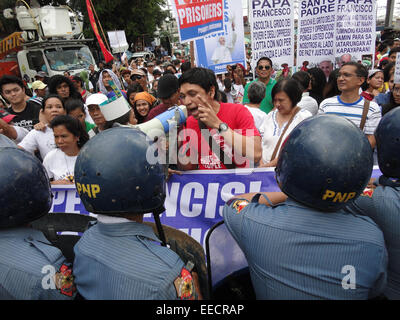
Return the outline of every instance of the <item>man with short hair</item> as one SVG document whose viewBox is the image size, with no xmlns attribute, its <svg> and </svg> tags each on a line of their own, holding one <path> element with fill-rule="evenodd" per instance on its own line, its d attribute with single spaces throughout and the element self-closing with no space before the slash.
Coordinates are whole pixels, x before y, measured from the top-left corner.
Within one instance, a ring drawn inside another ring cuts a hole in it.
<svg viewBox="0 0 400 320">
<path fill-rule="evenodd" d="M 35 80 L 37 81 L 41 81 L 46 84 L 47 84 L 47 76 L 46 72 L 42 71 L 39 71 L 35 76 Z"/>
<path fill-rule="evenodd" d="M 218 86 L 214 72 L 204 68 L 192 68 L 179 78 L 181 101 L 187 107 L 188 117 L 186 124 L 186 130 L 182 131 L 186 139 L 181 149 L 186 151 L 178 154 L 178 169 L 183 170 L 203 170 L 224 169 L 249 166 L 249 161 L 256 163 L 261 159 L 261 137 L 255 126 L 251 113 L 243 105 L 237 104 L 220 103 L 217 99 Z M 210 134 L 217 146 L 210 148 L 209 139 Z M 222 149 L 225 156 L 220 153 Z"/>
<path fill-rule="evenodd" d="M 161 99 L 162 103 L 155 107 L 151 109 L 146 118 L 145 121 L 146 122 L 152 119 L 158 115 L 163 113 L 170 108 L 179 104 L 179 98 L 180 92 L 178 79 L 174 75 L 170 74 L 166 74 L 160 78 L 158 82 L 157 95 L 158 98 Z"/>
<path fill-rule="evenodd" d="M 132 71 L 131 80 L 140 84 L 142 87 L 144 91 L 148 92 L 148 86 L 147 77 L 145 73 L 142 70 L 136 69 Z"/>
<path fill-rule="evenodd" d="M 263 82 L 266 86 L 266 94 L 260 105 L 260 110 L 264 111 L 265 113 L 269 113 L 273 108 L 272 98 L 271 95 L 272 89 L 276 83 L 275 79 L 271 79 L 272 69 L 272 60 L 267 57 L 263 57 L 258 60 L 256 68 L 257 79 L 253 81 L 259 81 Z M 249 82 L 245 87 L 244 91 L 243 104 L 249 103 L 248 92 L 249 85 L 253 82 Z"/>
<path fill-rule="evenodd" d="M 390 63 L 391 62 L 396 63 L 397 52 L 398 54 L 400 51 L 400 47 L 394 47 L 394 48 L 390 50 L 388 57 Z"/>
<path fill-rule="evenodd" d="M 9 101 L 10 107 L 6 110 L 10 113 L 17 116 L 12 120 L 16 126 L 23 127 L 29 131 L 33 129 L 33 126 L 39 122 L 39 115 L 41 108 L 38 104 L 31 101 L 26 101 L 25 98 L 26 97 L 24 87 L 22 80 L 14 76 L 4 75 L 0 80 L 0 92 L 3 97 Z"/>
<path fill-rule="evenodd" d="M 360 96 L 360 86 L 364 83 L 368 76 L 368 70 L 362 65 L 355 62 L 348 62 L 341 67 L 338 74 L 337 81 L 338 88 L 341 92 L 341 95 L 329 98 L 322 101 L 319 108 L 319 113 L 334 114 L 345 117 L 359 127 L 361 122 L 364 108 L 366 102 L 364 97 Z M 363 130 L 373 149 L 376 144 L 374 136 L 374 132 L 381 118 L 381 111 L 379 106 L 371 100 Z"/>
</svg>

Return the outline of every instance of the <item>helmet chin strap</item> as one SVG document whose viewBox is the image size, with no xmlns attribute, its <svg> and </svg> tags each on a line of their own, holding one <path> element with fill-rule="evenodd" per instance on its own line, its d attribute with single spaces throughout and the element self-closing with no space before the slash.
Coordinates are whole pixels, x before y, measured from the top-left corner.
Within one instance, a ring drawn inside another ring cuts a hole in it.
<svg viewBox="0 0 400 320">
<path fill-rule="evenodd" d="M 161 206 L 161 207 L 157 209 L 153 212 L 154 218 L 156 225 L 158 233 L 158 235 L 161 241 L 162 246 L 165 246 L 166 248 L 167 244 L 165 235 L 160 219 L 160 214 L 164 212 L 165 210 L 164 206 Z"/>
</svg>

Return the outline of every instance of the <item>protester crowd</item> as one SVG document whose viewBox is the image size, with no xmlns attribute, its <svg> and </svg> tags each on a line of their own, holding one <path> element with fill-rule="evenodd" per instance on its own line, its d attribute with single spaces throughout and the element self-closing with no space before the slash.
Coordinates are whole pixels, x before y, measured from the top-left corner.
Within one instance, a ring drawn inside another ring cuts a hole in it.
<svg viewBox="0 0 400 320">
<path fill-rule="evenodd" d="M 377 44 L 374 67 L 362 61 L 348 61 L 327 72 L 317 67 L 308 69 L 306 65 L 299 71 L 292 74 L 285 63 L 279 72 L 272 69 L 273 61 L 267 57 L 260 58 L 253 71 L 255 78 L 251 78 L 249 63 L 229 65 L 225 74 L 216 75 L 210 70 L 193 66 L 189 57 L 176 53 L 147 60 L 141 58 L 124 60 L 119 63 L 99 63 L 98 71 L 93 65 L 78 75 L 57 75 L 49 78 L 45 72 L 39 71 L 29 88 L 21 79 L 11 76 L 3 76 L 0 80 L 1 107 L 0 112 L 0 133 L 13 140 L 19 147 L 33 154 L 43 163 L 52 184 L 74 184 L 74 168 L 81 149 L 88 140 L 112 127 L 117 123 L 124 125 L 139 125 L 150 121 L 174 106 L 185 105 L 188 113 L 187 123 L 179 128 L 179 136 L 184 139 L 177 139 L 177 148 L 184 151 L 178 153 L 177 163 L 170 167 L 170 173 L 179 173 L 186 170 L 207 170 L 253 167 L 276 167 L 280 156 L 280 152 L 291 132 L 300 124 L 316 115 L 329 114 L 343 117 L 354 123 L 368 140 L 372 150 L 376 149 L 377 142 L 374 134 L 383 116 L 400 105 L 400 84 L 394 83 L 394 68 L 397 52 L 400 52 L 400 41 L 390 39 Z M 109 80 L 121 91 L 126 102 L 116 117 L 105 112 L 101 105 L 117 95 Z M 384 293 L 384 279 L 387 275 L 385 270 L 379 269 L 379 286 L 376 297 Z M 397 283 L 391 287 L 391 298 L 400 298 L 400 287 Z M 399 271 L 396 266 L 391 277 L 398 277 Z M 320 138 L 309 135 L 309 139 L 314 141 Z"/>
</svg>

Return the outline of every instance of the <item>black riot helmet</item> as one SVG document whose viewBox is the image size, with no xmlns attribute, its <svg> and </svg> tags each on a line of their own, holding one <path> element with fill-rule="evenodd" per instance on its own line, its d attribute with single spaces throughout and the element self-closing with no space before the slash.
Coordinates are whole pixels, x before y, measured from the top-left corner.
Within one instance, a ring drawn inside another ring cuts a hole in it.
<svg viewBox="0 0 400 320">
<path fill-rule="evenodd" d="M 165 198 L 165 183 L 166 179 L 164 167 L 158 163 L 150 164 L 147 158 L 147 154 L 152 152 L 151 148 L 152 144 L 144 133 L 136 129 L 125 127 L 115 127 L 104 131 L 89 140 L 81 150 L 76 162 L 74 176 L 77 190 L 86 209 L 90 212 L 107 215 L 119 215 L 127 213 L 143 214 L 162 210 Z"/>
<path fill-rule="evenodd" d="M 373 165 L 372 149 L 368 140 L 358 127 L 345 118 L 333 115 L 318 115 L 302 121 L 291 133 L 282 148 L 276 169 L 276 179 L 283 192 L 295 200 L 309 207 L 322 211 L 336 211 L 343 207 L 351 200 L 359 196 L 366 186 L 371 176 Z"/>
<path fill-rule="evenodd" d="M 33 221 L 48 213 L 51 207 L 52 199 L 51 186 L 45 169 L 39 160 L 33 155 L 14 146 L 8 147 L 3 147 L 1 143 L 0 150 L 0 204 L 1 208 L 0 213 L 0 228 L 10 228 L 20 226 Z"/>
<path fill-rule="evenodd" d="M 381 120 L 375 132 L 375 136 L 377 145 L 378 160 L 379 168 L 385 177 L 400 178 L 400 107 L 397 107 L 386 114 Z"/>
</svg>

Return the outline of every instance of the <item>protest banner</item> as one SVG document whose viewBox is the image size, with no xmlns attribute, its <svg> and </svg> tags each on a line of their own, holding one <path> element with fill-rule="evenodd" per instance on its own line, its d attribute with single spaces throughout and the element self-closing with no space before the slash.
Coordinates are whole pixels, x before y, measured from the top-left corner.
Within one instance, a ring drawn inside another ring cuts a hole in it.
<svg viewBox="0 0 400 320">
<path fill-rule="evenodd" d="M 307 66 L 308 68 L 319 67 L 323 70 L 328 77 L 330 72 L 333 70 L 333 65 L 335 54 L 334 50 L 336 5 L 335 0 L 329 0 L 321 2 L 304 0 L 301 0 L 299 4 L 298 33 L 297 56 L 297 67 Z"/>
<path fill-rule="evenodd" d="M 260 57 L 269 57 L 272 61 L 274 70 L 281 70 L 282 64 L 287 63 L 289 68 L 294 65 L 294 1 L 282 0 L 266 1 L 250 0 L 250 18 L 252 45 L 252 63 L 253 70 Z"/>
<path fill-rule="evenodd" d="M 205 240 L 210 228 L 223 219 L 222 210 L 225 202 L 234 196 L 240 194 L 254 192 L 269 192 L 280 191 L 275 179 L 275 173 L 273 168 L 259 168 L 255 169 L 217 170 L 192 171 L 186 172 L 181 175 L 173 175 L 167 184 L 165 207 L 166 211 L 160 217 L 162 223 L 185 232 L 205 247 Z M 221 226 L 213 232 L 210 238 L 210 255 L 212 259 L 213 277 L 213 284 L 223 278 L 228 274 L 246 266 L 245 257 L 227 230 L 225 226 Z M 53 202 L 50 212 L 64 212 L 89 215 L 95 217 L 98 215 L 87 212 L 82 203 L 77 193 L 74 185 L 66 186 L 53 185 L 52 190 L 54 195 Z M 372 177 L 376 178 L 382 175 L 378 167 L 374 167 Z M 144 215 L 144 221 L 155 222 L 151 214 Z M 69 229 L 66 234 L 71 234 Z"/>
<path fill-rule="evenodd" d="M 335 47 L 335 53 L 336 63 L 338 67 L 349 60 L 353 61 L 360 62 L 369 67 L 374 65 L 376 18 L 376 0 L 360 0 L 356 1 L 344 0 L 338 0 L 337 3 Z"/>
<path fill-rule="evenodd" d="M 307 66 L 308 68 L 319 67 L 323 70 L 328 78 L 330 73 L 335 67 L 340 67 L 344 62 L 354 61 L 363 63 L 365 66 L 370 67 L 374 65 L 376 14 L 376 0 L 361 0 L 357 1 L 347 0 L 336 0 L 317 1 L 301 0 L 299 4 L 298 35 L 297 58 L 297 67 Z"/>
<path fill-rule="evenodd" d="M 226 66 L 239 63 L 246 67 L 246 62 L 244 36 L 243 15 L 242 5 L 241 2 L 233 0 L 224 0 L 224 29 L 222 32 L 211 35 L 196 41 L 196 60 L 198 66 L 213 70 L 217 74 L 227 73 Z"/>
<path fill-rule="evenodd" d="M 400 84 L 400 52 L 396 53 L 396 60 L 394 76 L 394 83 L 396 84 Z"/>
<path fill-rule="evenodd" d="M 122 53 L 129 49 L 129 45 L 126 39 L 125 31 L 123 30 L 119 30 L 117 31 L 109 31 L 107 32 L 109 39 L 111 48 L 112 48 L 113 53 Z"/>
<path fill-rule="evenodd" d="M 223 31 L 223 0 L 171 0 L 172 6 L 177 23 L 180 41 L 182 43 L 198 39 L 210 34 Z"/>
</svg>

